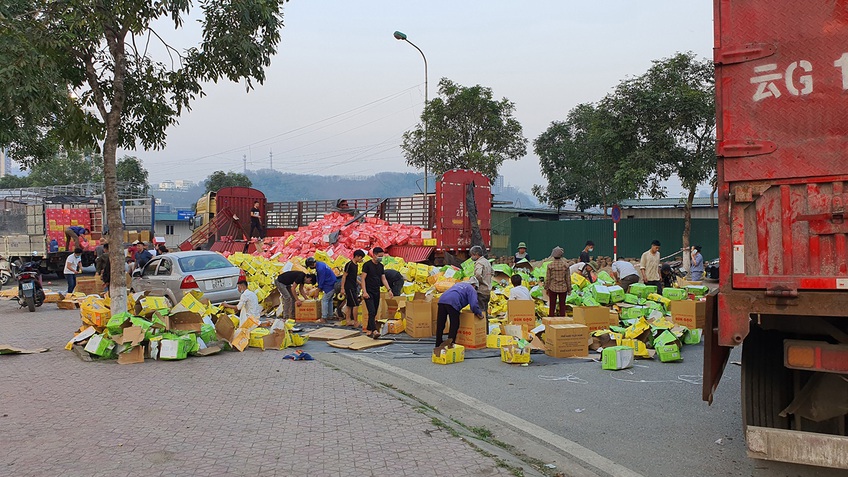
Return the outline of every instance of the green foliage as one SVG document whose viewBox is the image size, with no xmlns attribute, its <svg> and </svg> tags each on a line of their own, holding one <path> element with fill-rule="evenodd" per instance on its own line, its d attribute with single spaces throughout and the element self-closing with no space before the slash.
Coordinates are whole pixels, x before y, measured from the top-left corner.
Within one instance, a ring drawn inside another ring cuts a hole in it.
<svg viewBox="0 0 848 477">
<path fill-rule="evenodd" d="M 137 184 L 134 188 L 135 195 L 146 195 L 150 187 L 148 181 L 149 172 L 143 166 L 142 161 L 136 157 L 132 156 L 125 156 L 117 162 L 116 168 L 117 180 L 120 182 L 127 182 Z"/>
<path fill-rule="evenodd" d="M 30 187 L 29 182 L 28 176 L 24 176 L 20 177 L 12 175 L 7 175 L 0 178 L 0 189 L 10 189 L 23 188 Z"/>
<path fill-rule="evenodd" d="M 523 137 L 522 126 L 513 116 L 515 105 L 507 99 L 493 100 L 493 90 L 482 86 L 464 87 L 443 77 L 439 83 L 439 97 L 430 101 L 425 107 L 421 118 L 422 122 L 412 130 L 404 133 L 402 147 L 408 164 L 420 168 L 426 164 L 433 173 L 437 175 L 454 168 L 465 168 L 483 173 L 492 180 L 497 177 L 499 168 L 505 160 L 517 160 L 526 154 L 527 139 Z"/>
<path fill-rule="evenodd" d="M 623 121 L 609 110 L 606 100 L 596 104 L 581 104 L 572 109 L 565 121 L 556 121 L 534 141 L 535 152 L 540 158 L 541 172 L 547 180 L 547 186 L 536 185 L 533 189 L 534 195 L 542 201 L 556 208 L 562 208 L 567 201 L 573 201 L 579 211 L 598 206 L 607 207 L 656 187 L 651 180 L 652 172 L 643 161 L 633 160 L 629 152 L 635 149 L 637 139 L 629 122 Z"/>
<path fill-rule="evenodd" d="M 94 153 L 73 150 L 66 152 L 61 152 L 48 159 L 40 161 L 34 164 L 28 176 L 29 187 L 40 187 L 56 185 L 77 184 L 92 182 L 103 182 L 103 163 L 102 156 Z"/>
<path fill-rule="evenodd" d="M 252 182 L 245 174 L 232 172 L 214 171 L 205 181 L 205 193 L 212 192 L 216 192 L 222 188 L 227 187 L 233 187 L 237 186 L 248 187 L 252 187 Z"/>
</svg>

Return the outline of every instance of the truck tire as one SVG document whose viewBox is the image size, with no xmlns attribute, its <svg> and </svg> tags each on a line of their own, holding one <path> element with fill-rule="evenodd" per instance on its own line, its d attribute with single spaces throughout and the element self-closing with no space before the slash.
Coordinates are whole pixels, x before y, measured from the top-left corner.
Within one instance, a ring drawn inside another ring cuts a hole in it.
<svg viewBox="0 0 848 477">
<path fill-rule="evenodd" d="M 743 344 L 742 357 L 742 406 L 744 425 L 782 429 L 791 429 L 791 418 L 778 415 L 792 402 L 792 378 L 791 371 L 784 367 L 783 346 L 784 335 L 777 331 L 765 331 L 752 322 L 750 331 Z"/>
<path fill-rule="evenodd" d="M 30 296 L 26 297 L 26 303 L 29 311 L 31 312 L 35 312 L 35 310 L 36 310 L 34 297 Z"/>
</svg>

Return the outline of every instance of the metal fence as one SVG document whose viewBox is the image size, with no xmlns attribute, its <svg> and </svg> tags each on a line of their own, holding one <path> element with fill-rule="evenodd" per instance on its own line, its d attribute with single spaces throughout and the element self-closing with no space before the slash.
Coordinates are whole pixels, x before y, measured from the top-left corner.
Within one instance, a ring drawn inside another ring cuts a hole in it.
<svg viewBox="0 0 848 477">
<path fill-rule="evenodd" d="M 566 258 L 576 258 L 588 239 L 595 243 L 594 256 L 613 256 L 613 225 L 611 219 L 553 221 L 533 220 L 522 217 L 511 218 L 510 250 L 514 250 L 518 242 L 526 242 L 531 257 L 539 259 L 549 256 L 552 249 L 559 245 L 564 249 Z M 618 256 L 625 258 L 639 258 L 644 251 L 648 249 L 653 240 L 659 240 L 662 244 L 662 253 L 664 257 L 682 248 L 683 219 L 622 219 L 618 225 Z M 702 255 L 707 260 L 718 257 L 718 221 L 714 219 L 691 219 L 690 245 L 703 245 Z"/>
</svg>

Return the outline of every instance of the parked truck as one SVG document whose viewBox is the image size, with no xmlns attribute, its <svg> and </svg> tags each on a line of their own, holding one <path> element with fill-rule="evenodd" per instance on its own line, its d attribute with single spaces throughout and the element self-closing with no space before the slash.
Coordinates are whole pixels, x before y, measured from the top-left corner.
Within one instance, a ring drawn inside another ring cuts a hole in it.
<svg viewBox="0 0 848 477">
<path fill-rule="evenodd" d="M 720 264 L 719 294 L 707 303 L 707 349 L 704 373 L 704 400 L 711 401 L 732 347 L 742 345 L 742 406 L 748 454 L 756 458 L 848 469 L 848 218 L 845 207 L 848 202 L 848 2 L 842 0 L 818 1 L 714 0 Z"/>
<path fill-rule="evenodd" d="M 69 225 L 79 225 L 89 229 L 90 233 L 86 238 L 89 244 L 82 256 L 82 266 L 89 266 L 94 263 L 94 251 L 97 241 L 108 228 L 104 204 L 102 183 L 93 183 L 46 187 L 0 190 L 0 202 L 4 208 L 0 224 L 0 254 L 12 261 L 40 261 L 40 273 L 53 273 L 62 278 L 65 261 L 73 250 L 74 244 L 67 251 L 63 230 Z M 125 230 L 145 230 L 145 236 L 152 236 L 154 219 L 154 197 L 137 195 L 137 187 L 123 183 L 120 188 L 121 204 L 121 214 Z"/>
<path fill-rule="evenodd" d="M 185 248 L 203 247 L 221 251 L 241 251 L 243 247 L 236 243 L 234 248 L 223 242 L 222 237 L 245 236 L 249 230 L 249 212 L 254 203 L 258 201 L 266 236 L 281 236 L 322 218 L 326 214 L 340 210 L 339 200 L 344 200 L 343 209 L 354 216 L 361 212 L 364 216 L 380 218 L 391 223 L 400 223 L 421 227 L 424 231 L 421 239 L 390 247 L 389 254 L 416 262 L 429 261 L 441 263 L 467 258 L 472 242 L 472 217 L 476 216 L 483 245 L 488 249 L 491 245 L 491 213 L 492 203 L 491 184 L 484 175 L 474 171 L 454 169 L 446 172 L 437 180 L 435 193 L 401 197 L 375 198 L 338 198 L 323 200 L 269 202 L 262 191 L 246 187 L 228 187 L 205 195 L 197 202 L 194 220 L 195 235 L 184 244 Z M 469 214 L 468 195 L 473 195 L 474 212 Z"/>
</svg>

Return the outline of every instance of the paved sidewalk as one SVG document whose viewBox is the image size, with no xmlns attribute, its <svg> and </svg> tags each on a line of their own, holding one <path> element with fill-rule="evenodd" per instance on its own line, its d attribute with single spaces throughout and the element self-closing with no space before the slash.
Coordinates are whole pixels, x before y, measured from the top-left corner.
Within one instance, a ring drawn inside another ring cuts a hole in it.
<svg viewBox="0 0 848 477">
<path fill-rule="evenodd" d="M 0 301 L 0 342 L 23 347 L 52 347 L 47 354 L 0 356 L 0 475 L 30 476 L 229 475 L 330 476 L 479 476 L 510 475 L 509 471 L 439 427 L 402 400 L 318 362 L 292 362 L 281 359 L 285 353 L 252 349 L 174 362 L 147 361 L 143 364 L 120 366 L 114 361 L 86 363 L 62 348 L 79 324 L 78 312 L 57 310 L 47 303 L 35 313 L 20 311 L 14 302 Z"/>
</svg>

